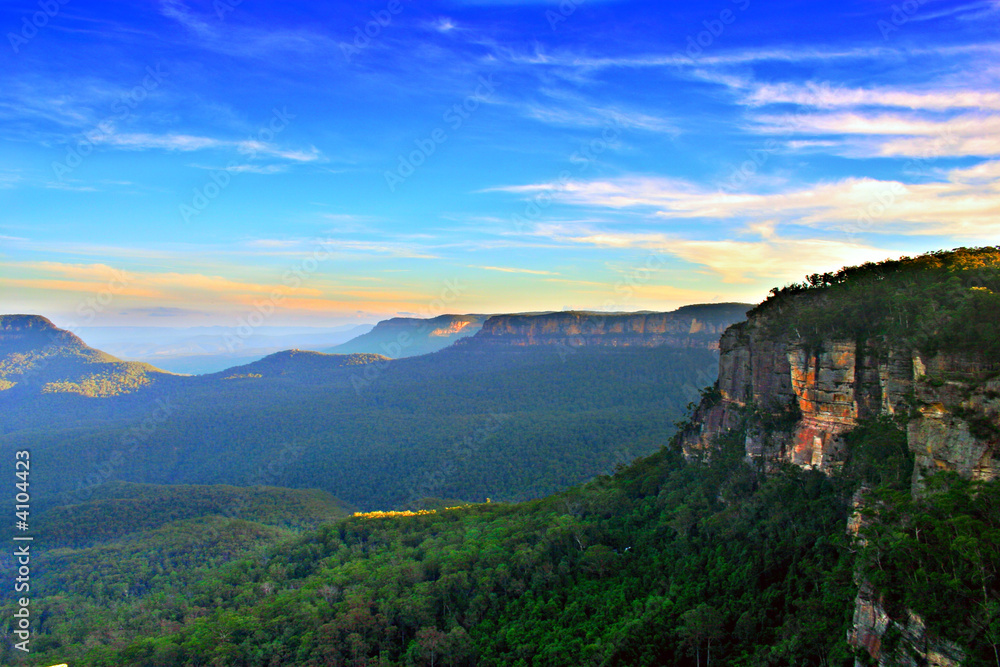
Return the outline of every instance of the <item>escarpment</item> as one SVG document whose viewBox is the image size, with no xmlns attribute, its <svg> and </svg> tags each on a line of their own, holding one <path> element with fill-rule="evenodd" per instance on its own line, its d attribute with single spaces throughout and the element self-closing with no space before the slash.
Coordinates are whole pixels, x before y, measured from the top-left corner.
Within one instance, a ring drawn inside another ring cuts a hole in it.
<svg viewBox="0 0 1000 667">
<path fill-rule="evenodd" d="M 950 470 L 974 479 L 992 479 L 1000 475 L 1000 463 L 996 456 L 1000 446 L 1000 361 L 976 353 L 939 351 L 933 355 L 885 338 L 862 341 L 832 338 L 813 346 L 771 334 L 764 316 L 731 327 L 720 340 L 720 369 L 717 395 L 700 404 L 682 441 L 686 453 L 709 447 L 714 438 L 748 420 L 746 455 L 832 471 L 842 463 L 846 453 L 842 435 L 863 420 L 888 415 L 906 420 L 909 445 L 916 459 L 913 479 L 917 485 L 928 472 Z"/>
<path fill-rule="evenodd" d="M 750 307 L 746 304 L 709 304 L 684 307 L 672 312 L 646 313 L 561 312 L 523 315 L 502 315 L 490 317 L 476 336 L 462 341 L 464 345 L 497 346 L 534 346 L 541 345 L 575 347 L 599 346 L 618 347 L 663 347 L 717 349 L 720 335 L 732 324 L 742 321 Z"/>
<path fill-rule="evenodd" d="M 943 252 L 844 269 L 835 274 L 813 275 L 804 283 L 773 290 L 772 297 L 749 313 L 746 321 L 730 327 L 721 338 L 718 382 L 703 398 L 677 439 L 689 459 L 711 454 L 726 434 L 740 433 L 746 457 L 768 469 L 787 463 L 835 475 L 852 459 L 849 444 L 854 428 L 889 421 L 904 440 L 913 462 L 910 486 L 914 502 L 933 501 L 933 475 L 947 470 L 961 480 L 990 481 L 1000 475 L 1000 248 L 977 248 Z M 885 591 L 873 585 L 872 564 L 861 559 L 854 576 L 858 588 L 848 642 L 860 654 L 866 653 L 879 665 L 929 665 L 956 667 L 969 657 L 958 643 L 927 623 L 923 615 L 899 602 L 900 583 L 894 584 L 895 601 L 889 605 Z M 854 510 L 847 527 L 859 552 L 868 546 L 859 533 L 865 526 L 864 487 L 855 495 Z M 906 539 L 913 527 L 904 523 L 877 527 L 896 531 L 895 538 Z M 982 582 L 984 605 L 990 604 L 986 580 Z M 920 545 L 919 527 L 913 534 L 913 543 Z"/>
</svg>

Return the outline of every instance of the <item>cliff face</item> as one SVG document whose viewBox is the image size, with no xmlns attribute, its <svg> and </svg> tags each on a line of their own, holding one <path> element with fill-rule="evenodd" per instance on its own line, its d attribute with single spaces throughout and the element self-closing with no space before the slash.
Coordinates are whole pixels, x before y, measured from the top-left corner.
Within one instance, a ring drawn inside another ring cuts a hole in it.
<svg viewBox="0 0 1000 667">
<path fill-rule="evenodd" d="M 702 400 L 681 440 L 686 455 L 709 449 L 714 438 L 733 428 L 746 426 L 745 451 L 749 458 L 786 462 L 830 473 L 843 463 L 846 452 L 843 435 L 864 419 L 892 415 L 906 420 L 908 447 L 914 456 L 913 491 L 920 494 L 926 476 L 946 469 L 972 479 L 994 479 L 1000 475 L 1000 362 L 971 353 L 940 352 L 931 356 L 891 340 L 858 341 L 830 339 L 811 349 L 793 341 L 769 334 L 767 316 L 753 315 L 748 321 L 729 328 L 721 339 L 718 392 Z M 910 611 L 904 618 L 891 618 L 884 608 L 880 597 L 859 571 L 853 628 L 848 641 L 855 649 L 867 651 L 879 665 L 931 665 L 955 667 L 964 659 L 958 646 L 931 635 L 921 618 Z M 890 652 L 883 649 L 883 639 L 890 630 L 898 639 Z M 858 514 L 848 527 L 857 533 Z"/>
<path fill-rule="evenodd" d="M 1000 476 L 1000 461 L 995 460 L 1000 444 L 1000 379 L 993 378 L 1000 370 L 999 363 L 968 355 L 944 352 L 928 357 L 915 350 L 894 345 L 892 341 L 829 340 L 815 350 L 769 336 L 763 317 L 729 328 L 720 341 L 719 398 L 699 405 L 692 421 L 695 425 L 684 434 L 683 445 L 688 453 L 708 447 L 714 437 L 741 424 L 744 417 L 756 410 L 788 417 L 775 428 L 751 428 L 746 441 L 746 454 L 829 471 L 841 464 L 845 453 L 842 435 L 863 420 L 881 415 L 908 416 L 908 444 L 916 459 L 914 482 L 918 489 L 923 476 L 934 470 L 952 470 L 969 478 L 990 479 Z"/>
<path fill-rule="evenodd" d="M 862 582 L 855 604 L 852 629 L 847 640 L 853 648 L 866 650 L 880 665 L 898 667 L 960 667 L 965 656 L 956 644 L 942 640 L 929 633 L 923 619 L 917 614 L 909 612 L 904 619 L 895 620 L 886 613 L 879 595 L 870 585 Z M 883 644 L 883 640 L 891 629 L 898 638 L 890 651 Z"/>
<path fill-rule="evenodd" d="M 719 336 L 731 325 L 744 319 L 749 306 L 745 304 L 714 304 L 701 306 L 689 306 L 668 313 L 614 313 L 562 312 L 531 315 L 507 315 L 495 316 L 486 321 L 479 333 L 464 344 L 525 346 L 546 345 L 574 347 L 593 346 L 623 347 L 628 346 L 658 347 L 662 346 L 691 348 L 718 349 Z"/>
<path fill-rule="evenodd" d="M 471 336 L 478 332 L 489 316 L 472 314 L 470 315 L 444 315 L 428 319 L 410 318 L 394 318 L 380 322 L 369 332 L 342 344 L 324 351 L 328 353 L 341 354 L 378 354 L 393 358 L 411 357 L 438 351 L 461 339 Z"/>
</svg>

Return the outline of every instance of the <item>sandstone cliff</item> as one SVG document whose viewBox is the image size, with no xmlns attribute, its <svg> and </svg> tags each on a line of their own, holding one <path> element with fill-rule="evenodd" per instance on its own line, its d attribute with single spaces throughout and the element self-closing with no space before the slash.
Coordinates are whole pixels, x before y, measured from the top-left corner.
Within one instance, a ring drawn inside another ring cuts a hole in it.
<svg viewBox="0 0 1000 667">
<path fill-rule="evenodd" d="M 953 470 L 970 478 L 991 479 L 1000 475 L 1000 418 L 1000 363 L 970 354 L 940 352 L 932 356 L 885 339 L 862 342 L 832 339 L 814 348 L 769 334 L 766 316 L 757 316 L 726 331 L 720 342 L 719 395 L 700 404 L 682 441 L 687 452 L 708 447 L 713 438 L 749 419 L 746 454 L 830 471 L 838 466 L 845 455 L 842 435 L 864 419 L 893 414 L 908 420 L 908 442 L 915 457 L 914 482 L 917 487 L 924 476 L 933 470 Z M 754 414 L 787 416 L 776 428 L 765 428 L 755 421 Z"/>
<path fill-rule="evenodd" d="M 907 444 L 914 457 L 913 493 L 920 494 L 927 476 L 946 469 L 971 479 L 993 479 L 1000 476 L 1000 362 L 978 352 L 942 350 L 928 355 L 909 343 L 884 336 L 861 341 L 834 337 L 807 345 L 800 338 L 776 331 L 769 318 L 781 316 L 762 308 L 750 314 L 749 320 L 727 329 L 720 342 L 720 366 L 717 390 L 707 394 L 680 439 L 686 456 L 710 451 L 715 438 L 737 427 L 746 433 L 744 445 L 747 457 L 764 463 L 783 462 L 833 473 L 844 462 L 846 453 L 844 434 L 865 419 L 892 415 L 906 424 Z M 957 645 L 935 636 L 912 610 L 895 619 L 886 612 L 879 594 L 858 571 L 853 627 L 847 640 L 855 649 L 866 652 L 882 667 L 891 665 L 957 667 L 964 658 Z M 890 630 L 896 638 L 891 652 L 883 649 L 883 639 Z M 848 529 L 857 534 L 859 515 L 855 514 Z"/>
<path fill-rule="evenodd" d="M 637 313 L 561 312 L 525 315 L 503 315 L 490 317 L 476 336 L 467 340 L 462 344 L 523 346 L 544 345 L 572 347 L 597 346 L 623 347 L 628 346 L 718 349 L 719 336 L 731 325 L 742 320 L 750 306 L 746 304 L 709 304 L 684 307 L 672 312 L 659 313 L 641 312 Z"/>
<path fill-rule="evenodd" d="M 443 315 L 427 319 L 399 317 L 379 322 L 371 331 L 323 352 L 336 354 L 378 354 L 393 358 L 411 357 L 438 351 L 462 339 L 473 335 L 478 332 L 489 316 L 476 314 L 466 315 Z"/>
</svg>

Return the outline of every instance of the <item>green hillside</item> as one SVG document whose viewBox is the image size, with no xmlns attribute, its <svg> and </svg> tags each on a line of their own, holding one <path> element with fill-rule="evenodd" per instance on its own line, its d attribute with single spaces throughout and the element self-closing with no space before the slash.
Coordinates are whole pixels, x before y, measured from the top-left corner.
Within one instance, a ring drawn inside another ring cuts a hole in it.
<svg viewBox="0 0 1000 667">
<path fill-rule="evenodd" d="M 258 523 L 285 529 L 306 529 L 346 516 L 348 512 L 340 502 L 326 492 L 261 486 L 253 487 L 239 487 L 215 485 L 159 485 L 114 482 L 91 489 L 88 502 L 51 507 L 37 516 L 33 523 L 35 538 L 48 548 L 53 546 L 79 548 L 113 541 L 128 535 L 156 529 L 173 522 L 215 516 Z"/>
<path fill-rule="evenodd" d="M 425 497 L 512 500 L 544 496 L 584 481 L 651 452 L 669 440 L 688 403 L 697 399 L 699 388 L 714 381 L 718 355 L 708 350 L 587 348 L 568 356 L 553 348 L 465 349 L 394 361 L 303 353 L 281 353 L 251 365 L 213 376 L 188 378 L 132 395 L 95 401 L 72 395 L 46 395 L 7 407 L 1 446 L 31 449 L 39 494 L 69 493 L 71 498 L 83 498 L 91 486 L 112 480 L 162 484 L 254 484 L 253 471 L 274 469 L 271 485 L 322 489 L 362 509 L 416 504 Z"/>
<path fill-rule="evenodd" d="M 88 346 L 72 333 L 57 328 L 46 318 L 30 315 L 0 315 L 0 392 L 15 390 L 18 394 L 46 393 L 72 393 L 90 397 L 108 397 L 131 393 L 171 375 L 146 363 L 126 362 Z"/>
<path fill-rule="evenodd" d="M 689 665 L 711 656 L 712 665 L 855 665 L 847 643 L 856 564 L 884 554 L 927 574 L 922 600 L 950 599 L 971 627 L 989 626 L 989 612 L 974 602 L 984 582 L 992 600 L 999 594 L 992 565 L 986 579 L 976 563 L 1000 563 L 1000 539 L 986 527 L 1000 521 L 1000 483 L 952 485 L 948 494 L 898 508 L 919 519 L 925 531 L 944 520 L 958 542 L 932 558 L 904 548 L 907 531 L 896 514 L 868 530 L 874 542 L 860 554 L 844 533 L 852 491 L 865 479 L 888 501 L 902 489 L 896 469 L 909 461 L 875 455 L 887 440 L 900 443 L 897 425 L 866 425 L 851 442 L 860 464 L 836 478 L 788 467 L 766 473 L 742 461 L 742 431 L 731 434 L 710 462 L 686 462 L 670 447 L 611 476 L 540 501 L 517 505 L 487 504 L 398 518 L 353 517 L 208 569 L 199 565 L 229 548 L 204 537 L 214 524 L 176 522 L 108 550 L 50 556 L 59 567 L 38 606 L 49 619 L 37 641 L 39 665 L 61 660 L 80 665 L 297 665 L 356 664 L 372 659 L 388 665 Z M 269 542 L 271 535 L 241 524 L 222 527 L 231 543 Z M 963 638 L 977 665 L 992 655 L 989 635 L 974 631 Z M 145 577 L 165 563 L 153 546 L 164 539 L 179 547 L 169 554 L 177 573 Z M 152 582 L 136 597 L 122 593 L 139 579 Z M 887 572 L 904 580 L 907 569 Z M 968 519 L 955 522 L 956 510 Z"/>
</svg>

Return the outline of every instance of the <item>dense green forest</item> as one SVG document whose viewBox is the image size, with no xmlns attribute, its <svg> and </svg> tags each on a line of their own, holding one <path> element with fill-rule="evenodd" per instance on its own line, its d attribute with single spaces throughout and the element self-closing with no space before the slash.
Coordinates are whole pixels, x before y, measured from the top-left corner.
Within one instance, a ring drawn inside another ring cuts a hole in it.
<svg viewBox="0 0 1000 667">
<path fill-rule="evenodd" d="M 165 593 L 186 590 L 231 560 L 245 557 L 350 514 L 341 503 L 324 492 L 266 487 L 241 488 L 225 486 L 165 486 L 113 483 L 95 489 L 92 501 L 32 512 L 32 569 L 29 593 L 33 599 L 45 599 L 35 618 L 42 651 L 49 643 L 50 632 L 88 644 L 136 637 L 134 619 L 139 609 L 150 610 Z M 3 665 L 25 656 L 12 652 L 6 631 Z M 9 590 L 4 599 L 15 599 L 20 596 Z M 154 631 L 148 624 L 143 631 Z"/>
<path fill-rule="evenodd" d="M 35 483 L 40 494 L 68 493 L 71 500 L 85 500 L 94 486 L 114 479 L 162 484 L 255 484 L 322 489 L 363 510 L 412 505 L 427 497 L 513 501 L 541 497 L 608 472 L 667 443 L 698 390 L 716 379 L 717 353 L 704 349 L 636 348 L 581 348 L 568 355 L 554 348 L 483 349 L 464 347 L 392 362 L 373 355 L 332 356 L 313 353 L 283 353 L 221 374 L 160 383 L 139 393 L 113 398 L 94 399 L 68 394 L 44 395 L 4 405 L 2 447 L 31 448 Z"/>
<path fill-rule="evenodd" d="M 970 665 L 992 664 L 997 622 L 1000 483 L 944 482 L 948 490 L 916 501 L 908 495 L 910 458 L 899 423 L 882 420 L 863 424 L 848 438 L 851 456 L 843 471 L 833 477 L 788 466 L 766 473 L 744 461 L 741 430 L 730 432 L 709 461 L 685 461 L 672 446 L 607 476 L 549 498 L 516 505 L 488 503 L 402 517 L 354 516 L 278 542 L 261 525 L 207 518 L 170 523 L 104 549 L 50 554 L 53 568 L 39 574 L 41 625 L 34 665 L 66 660 L 75 665 L 664 665 L 706 663 L 721 665 L 853 665 L 855 659 L 846 643 L 858 563 L 881 562 L 879 583 L 891 598 L 949 629 L 970 653 Z M 853 492 L 864 482 L 881 501 L 880 520 L 865 528 L 867 547 L 853 541 L 845 530 Z"/>
<path fill-rule="evenodd" d="M 56 328 L 44 317 L 26 315 L 0 315 L 0 394 L 6 404 L 22 399 L 32 400 L 37 392 L 51 394 L 66 393 L 89 397 L 109 397 L 129 394 L 161 380 L 168 380 L 171 375 L 145 363 L 123 361 L 86 345 L 74 334 Z"/>
<path fill-rule="evenodd" d="M 349 508 L 328 493 L 316 490 L 299 490 L 264 486 L 246 487 L 203 485 L 159 485 L 113 482 L 96 487 L 90 494 L 89 502 L 51 507 L 43 513 L 41 521 L 35 521 L 34 536 L 44 545 L 77 548 L 91 546 L 160 527 L 171 522 L 211 516 L 221 516 L 293 530 L 311 528 L 349 514 Z"/>
</svg>

